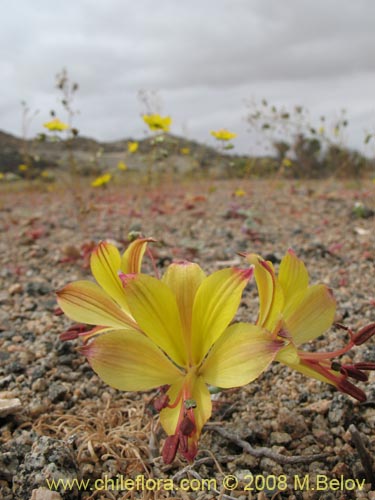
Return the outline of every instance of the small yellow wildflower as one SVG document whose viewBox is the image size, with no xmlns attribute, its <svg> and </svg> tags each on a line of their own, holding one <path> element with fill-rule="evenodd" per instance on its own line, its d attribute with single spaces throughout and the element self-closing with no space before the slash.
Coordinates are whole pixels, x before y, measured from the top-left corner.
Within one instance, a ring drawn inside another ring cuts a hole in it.
<svg viewBox="0 0 375 500">
<path fill-rule="evenodd" d="M 281 166 L 284 167 L 288 168 L 292 166 L 292 163 L 290 159 L 286 157 L 282 160 Z"/>
<path fill-rule="evenodd" d="M 189 155 L 190 153 L 190 149 L 187 147 L 182 148 L 180 149 L 180 153 L 183 155 Z"/>
<path fill-rule="evenodd" d="M 234 196 L 237 197 L 242 197 L 246 195 L 246 192 L 241 188 L 239 188 L 234 191 Z"/>
<path fill-rule="evenodd" d="M 157 114 L 151 114 L 149 115 L 143 115 L 143 117 L 142 117 L 144 121 L 148 126 L 151 131 L 161 131 L 168 132 L 170 128 L 172 121 L 171 117 L 167 116 L 163 117 Z"/>
<path fill-rule="evenodd" d="M 119 161 L 117 165 L 117 168 L 122 171 L 126 171 L 128 168 L 128 167 L 123 161 Z"/>
<path fill-rule="evenodd" d="M 0 180 L 2 180 L 6 177 L 5 176 L 4 174 L 0 172 Z"/>
<path fill-rule="evenodd" d="M 61 121 L 57 118 L 43 124 L 43 126 L 49 130 L 49 131 L 58 132 L 60 132 L 69 129 L 69 125 L 68 125 Z"/>
<path fill-rule="evenodd" d="M 24 164 L 20 164 L 18 167 L 18 169 L 20 172 L 24 172 L 28 170 L 28 165 Z"/>
<path fill-rule="evenodd" d="M 212 136 L 214 136 L 217 140 L 224 141 L 228 141 L 238 136 L 236 135 L 238 134 L 229 131 L 226 129 L 221 129 L 217 131 L 212 131 L 210 132 Z"/>
<path fill-rule="evenodd" d="M 98 177 L 93 181 L 91 182 L 91 186 L 94 187 L 98 187 L 106 185 L 106 184 L 111 180 L 112 176 L 109 172 Z"/>
<path fill-rule="evenodd" d="M 137 141 L 131 142 L 132 141 L 128 142 L 128 152 L 133 154 L 134 153 L 138 150 L 139 144 Z"/>
</svg>

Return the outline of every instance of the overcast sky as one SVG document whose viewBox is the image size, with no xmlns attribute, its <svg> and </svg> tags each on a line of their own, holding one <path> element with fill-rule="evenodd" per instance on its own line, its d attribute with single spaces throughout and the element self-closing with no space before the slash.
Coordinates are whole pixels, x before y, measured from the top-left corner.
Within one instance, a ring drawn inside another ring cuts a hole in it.
<svg viewBox="0 0 375 500">
<path fill-rule="evenodd" d="M 250 153 L 254 147 L 254 137 L 250 135 L 245 118 L 250 111 L 245 101 L 267 99 L 274 105 L 289 107 L 303 105 L 308 107 L 313 118 L 324 114 L 332 121 L 338 117 L 341 109 L 346 108 L 350 126 L 345 136 L 348 143 L 357 147 L 362 143 L 366 131 L 375 131 L 375 0 L 189 0 L 184 2 L 177 0 L 2 0 L 0 42 L 0 129 L 21 135 L 21 100 L 26 100 L 31 109 L 40 111 L 30 126 L 29 136 L 41 131 L 43 123 L 49 119 L 49 109 L 55 109 L 63 121 L 66 117 L 58 103 L 59 94 L 55 87 L 55 76 L 65 66 L 72 80 L 80 83 L 74 106 L 80 111 L 74 122 L 82 135 L 102 140 L 113 140 L 128 137 L 139 138 L 144 136 L 144 125 L 139 114 L 144 110 L 137 96 L 139 89 L 158 92 L 161 113 L 172 115 L 172 132 L 213 144 L 209 131 L 225 127 L 237 133 L 236 151 Z"/>
</svg>

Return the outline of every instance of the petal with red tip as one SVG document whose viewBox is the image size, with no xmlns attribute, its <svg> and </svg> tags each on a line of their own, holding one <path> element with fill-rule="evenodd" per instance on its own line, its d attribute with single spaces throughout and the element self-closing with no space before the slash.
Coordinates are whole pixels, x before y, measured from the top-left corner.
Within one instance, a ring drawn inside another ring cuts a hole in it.
<svg viewBox="0 0 375 500">
<path fill-rule="evenodd" d="M 140 273 L 143 257 L 149 242 L 155 242 L 154 238 L 139 238 L 130 243 L 130 244 L 124 253 L 121 259 L 121 271 L 126 274 Z"/>
<path fill-rule="evenodd" d="M 118 249 L 113 245 L 107 242 L 101 242 L 91 254 L 90 263 L 92 273 L 98 283 L 125 311 L 129 313 L 129 309 L 126 302 L 122 284 L 118 276 L 118 272 L 120 271 L 121 259 Z"/>
<path fill-rule="evenodd" d="M 79 322 L 94 325 L 99 325 L 117 328 L 123 328 L 127 326 L 136 327 L 134 320 L 121 309 L 117 304 L 113 302 L 103 290 L 97 285 L 89 281 L 82 280 L 67 285 L 62 289 L 57 292 L 57 300 L 59 305 L 66 315 L 72 319 Z"/>
<path fill-rule="evenodd" d="M 255 254 L 249 254 L 245 256 L 249 262 L 255 266 L 254 275 L 258 290 L 259 300 L 259 314 L 257 324 L 264 327 L 272 332 L 279 317 L 281 311 L 284 305 L 284 297 L 280 286 L 276 278 L 272 263 Z"/>
<path fill-rule="evenodd" d="M 233 319 L 240 304 L 242 293 L 253 273 L 253 269 L 242 270 L 235 268 L 228 268 L 215 272 L 203 280 L 197 291 L 193 305 L 192 324 L 192 348 L 194 363 L 199 364 L 203 359 L 214 342 L 218 339 L 225 329 Z"/>
<path fill-rule="evenodd" d="M 274 340 L 269 332 L 258 326 L 245 323 L 238 323 L 229 327 L 213 346 L 202 366 L 200 371 L 206 383 L 216 386 L 226 388 L 237 387 L 245 385 L 254 380 L 265 370 L 274 359 L 278 352 L 284 345 L 283 341 Z"/>
<path fill-rule="evenodd" d="M 154 343 L 144 335 L 135 330 L 115 330 L 96 337 L 84 346 L 80 350 L 88 359 L 93 369 L 105 383 L 117 389 L 128 391 L 138 391 L 149 390 L 178 380 L 183 376 L 177 368 Z"/>
</svg>

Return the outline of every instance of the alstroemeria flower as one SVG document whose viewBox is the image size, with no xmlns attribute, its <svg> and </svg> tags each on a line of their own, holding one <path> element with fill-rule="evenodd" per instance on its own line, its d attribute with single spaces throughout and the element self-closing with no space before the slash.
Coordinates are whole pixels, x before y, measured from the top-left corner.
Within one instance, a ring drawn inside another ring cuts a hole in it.
<svg viewBox="0 0 375 500">
<path fill-rule="evenodd" d="M 87 280 L 78 281 L 67 285 L 57 292 L 57 302 L 66 315 L 77 322 L 97 326 L 88 332 L 76 328 L 70 329 L 60 337 L 66 340 L 81 336 L 85 342 L 91 337 L 105 331 L 124 329 L 128 331 L 132 331 L 139 328 L 131 315 L 122 284 L 117 272 L 130 273 L 140 273 L 142 259 L 146 249 L 147 243 L 154 240 L 150 238 L 140 238 L 131 243 L 122 256 L 115 245 L 107 242 L 101 242 L 91 254 L 90 265 L 92 273 L 98 284 Z"/>
<path fill-rule="evenodd" d="M 367 376 L 362 370 L 375 370 L 375 363 L 359 363 L 351 365 L 341 365 L 333 359 L 349 351 L 353 347 L 362 343 L 375 333 L 374 325 L 370 325 L 356 334 L 349 330 L 350 339 L 347 345 L 338 351 L 318 353 L 300 350 L 301 345 L 317 338 L 331 327 L 334 320 L 336 308 L 336 302 L 329 288 L 323 284 L 309 286 L 309 278 L 308 273 L 303 262 L 297 258 L 293 251 L 289 250 L 281 262 L 277 278 L 272 263 L 254 254 L 247 254 L 246 258 L 255 268 L 255 278 L 258 289 L 260 306 L 257 324 L 271 333 L 274 341 L 279 340 L 283 342 L 274 359 L 308 376 L 333 385 L 339 390 L 352 396 L 360 401 L 366 400 L 366 394 L 347 379 L 351 378 L 355 380 L 367 381 Z"/>
<path fill-rule="evenodd" d="M 242 386 L 250 382 L 262 373 L 275 356 L 281 342 L 272 340 L 271 335 L 258 326 L 242 323 L 230 325 L 239 306 L 243 290 L 253 273 L 253 269 L 227 268 L 206 276 L 198 264 L 187 262 L 171 263 L 161 280 L 141 273 L 120 272 L 121 289 L 111 260 L 110 274 L 100 261 L 101 276 L 95 276 L 99 283 L 134 321 L 134 329 L 129 325 L 115 327 L 118 318 L 111 312 L 111 329 L 102 329 L 99 335 L 92 334 L 81 350 L 88 359 L 95 372 L 112 387 L 127 391 L 145 391 L 162 387 L 167 391 L 156 400 L 155 408 L 160 411 L 160 422 L 168 436 L 164 445 L 162 455 L 166 463 L 171 463 L 178 451 L 190 461 L 194 459 L 200 434 L 203 426 L 210 416 L 212 407 L 208 385 L 226 388 Z M 108 306 L 103 299 L 99 318 L 99 296 L 93 302 L 91 292 L 73 283 L 59 293 L 59 305 L 68 315 L 82 322 L 94 321 L 108 325 Z M 69 286 L 84 292 L 79 310 L 73 309 L 66 290 Z M 95 320 L 90 317 L 94 311 Z"/>
</svg>

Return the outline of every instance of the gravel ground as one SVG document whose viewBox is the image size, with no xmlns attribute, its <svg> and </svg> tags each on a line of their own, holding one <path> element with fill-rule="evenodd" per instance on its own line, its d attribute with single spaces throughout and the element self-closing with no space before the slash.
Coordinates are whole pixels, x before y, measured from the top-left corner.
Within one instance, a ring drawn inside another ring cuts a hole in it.
<svg viewBox="0 0 375 500">
<path fill-rule="evenodd" d="M 209 183 L 166 184 L 161 188 L 111 186 L 100 190 L 84 190 L 78 199 L 62 189 L 46 191 L 2 186 L 0 204 L 0 498 L 29 500 L 150 498 L 245 499 L 375 499 L 375 493 L 368 481 L 361 490 L 353 481 L 366 482 L 366 468 L 354 436 L 357 428 L 360 442 L 371 457 L 375 452 L 375 372 L 370 373 L 369 383 L 361 385 L 369 399 L 361 404 L 328 386 L 275 364 L 250 386 L 215 394 L 212 418 L 204 429 L 196 462 L 191 467 L 178 457 L 173 464 L 165 467 L 157 454 L 165 437 L 148 405 L 155 393 L 123 393 L 108 387 L 95 375 L 84 358 L 76 351 L 79 341 L 62 342 L 58 336 L 72 324 L 67 317 L 54 315 L 56 303 L 53 291 L 72 281 L 90 276 L 86 258 L 94 244 L 109 238 L 125 249 L 129 231 L 139 231 L 158 240 L 152 251 L 161 270 L 174 259 L 195 260 L 208 272 L 230 265 L 245 265 L 236 252 L 252 251 L 263 255 L 277 264 L 289 246 L 305 261 L 312 283 L 323 282 L 332 288 L 338 303 L 337 320 L 356 330 L 375 319 L 374 272 L 374 185 L 332 182 L 258 182 L 213 181 Z M 254 282 L 247 287 L 237 319 L 254 321 L 258 312 Z M 90 479 L 89 491 L 59 488 L 59 492 L 48 492 L 46 479 Z M 345 331 L 333 329 L 314 343 L 315 348 L 333 350 L 345 344 Z M 267 456 L 253 457 L 249 445 L 256 449 L 265 447 L 285 457 L 298 456 L 298 463 L 281 463 Z M 375 361 L 374 338 L 354 352 L 355 360 Z M 108 479 L 127 480 L 139 478 L 135 491 L 115 491 Z M 171 490 L 170 481 L 179 482 L 189 477 L 191 491 Z M 225 481 L 237 481 L 233 490 L 224 489 Z M 239 186 L 245 192 L 243 196 L 233 195 Z M 321 456 L 312 461 L 313 453 Z"/>
</svg>

